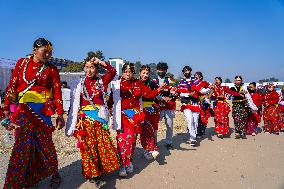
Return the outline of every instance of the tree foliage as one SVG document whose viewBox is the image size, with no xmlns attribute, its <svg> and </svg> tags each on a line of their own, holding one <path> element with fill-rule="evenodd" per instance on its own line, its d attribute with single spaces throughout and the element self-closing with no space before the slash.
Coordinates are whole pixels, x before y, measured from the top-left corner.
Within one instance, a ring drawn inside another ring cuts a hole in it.
<svg viewBox="0 0 284 189">
<path fill-rule="evenodd" d="M 230 79 L 228 78 L 226 78 L 225 81 L 225 83 L 232 83 Z"/>
<path fill-rule="evenodd" d="M 274 77 L 270 77 L 272 78 L 268 78 L 259 80 L 259 83 L 270 82 L 277 82 L 280 80 Z"/>
<path fill-rule="evenodd" d="M 83 61 L 79 63 L 69 64 L 65 69 L 64 67 L 63 72 L 82 72 L 84 67 L 84 61 Z M 98 50 L 94 52 L 92 51 L 90 51 L 87 53 L 87 57 L 96 57 L 102 60 L 106 59 L 105 58 L 102 51 L 100 50 Z M 103 68 L 99 68 L 99 71 L 100 73 L 104 73 L 105 71 Z"/>
</svg>

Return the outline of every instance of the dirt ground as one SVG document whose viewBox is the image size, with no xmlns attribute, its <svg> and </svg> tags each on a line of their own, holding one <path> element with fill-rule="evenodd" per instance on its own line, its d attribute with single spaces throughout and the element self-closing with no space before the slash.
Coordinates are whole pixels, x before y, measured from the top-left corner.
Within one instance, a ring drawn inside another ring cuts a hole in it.
<svg viewBox="0 0 284 189">
<path fill-rule="evenodd" d="M 284 189 L 284 133 L 278 136 L 269 134 L 259 133 L 256 137 L 250 136 L 245 139 L 235 140 L 232 128 L 230 133 L 232 137 L 221 139 L 217 138 L 214 134 L 214 125 L 213 118 L 210 118 L 206 133 L 206 137 L 200 140 L 196 147 L 191 147 L 188 143 L 187 124 L 181 112 L 177 112 L 174 122 L 174 137 L 173 142 L 174 150 L 170 151 L 165 150 L 164 142 L 166 128 L 162 121 L 159 125 L 159 139 L 160 155 L 156 161 L 147 161 L 142 156 L 143 150 L 138 142 L 134 160 L 134 173 L 125 179 L 121 179 L 117 176 L 117 172 L 111 174 L 104 177 L 108 183 L 105 189 L 130 189 L 159 188 L 172 189 L 176 188 L 187 189 L 204 189 L 208 188 L 229 189 Z M 75 147 L 75 138 L 66 138 L 63 131 L 57 131 L 54 135 L 54 140 L 58 154 L 61 174 L 63 179 L 60 189 L 81 189 L 96 188 L 95 185 L 90 183 L 83 178 L 81 172 L 81 167 L 80 154 Z M 0 187 L 3 187 L 3 182 L 11 149 L 11 146 L 5 146 L 3 142 L 3 135 L 4 131 L 1 127 L 0 132 L 1 141 L 0 144 Z M 48 188 L 49 178 L 41 183 L 37 188 L 43 189 Z M 233 127 L 233 120 L 230 118 L 230 126 Z M 260 126 L 259 131 L 262 131 Z"/>
</svg>

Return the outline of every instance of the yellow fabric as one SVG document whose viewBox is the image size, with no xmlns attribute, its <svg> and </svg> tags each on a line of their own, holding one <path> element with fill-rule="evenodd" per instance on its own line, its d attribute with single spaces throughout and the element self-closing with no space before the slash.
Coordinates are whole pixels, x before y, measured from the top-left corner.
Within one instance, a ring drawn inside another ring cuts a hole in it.
<svg viewBox="0 0 284 189">
<path fill-rule="evenodd" d="M 95 110 L 93 106 L 92 105 L 88 105 L 86 106 L 82 106 L 81 110 Z M 100 105 L 95 104 L 95 107 L 98 109 L 100 109 Z"/>
<path fill-rule="evenodd" d="M 243 100 L 233 100 L 233 102 L 241 102 L 245 101 L 245 99 Z"/>
<path fill-rule="evenodd" d="M 44 91 L 40 93 L 39 93 L 35 91 L 27 91 L 23 96 L 22 92 L 20 93 L 19 94 L 19 103 L 25 103 L 29 102 L 38 103 L 45 103 L 48 99 L 52 97 L 52 92 L 48 91 Z"/>
<path fill-rule="evenodd" d="M 144 108 L 153 107 L 153 106 L 155 103 L 156 102 L 151 102 L 143 101 L 142 104 Z"/>
</svg>

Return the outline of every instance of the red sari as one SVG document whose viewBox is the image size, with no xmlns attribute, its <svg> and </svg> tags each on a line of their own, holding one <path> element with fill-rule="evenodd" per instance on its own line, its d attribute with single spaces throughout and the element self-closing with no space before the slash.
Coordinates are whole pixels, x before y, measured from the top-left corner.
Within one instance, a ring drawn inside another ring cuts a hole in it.
<svg viewBox="0 0 284 189">
<path fill-rule="evenodd" d="M 274 132 L 275 133 L 279 133 L 280 129 L 280 116 L 278 106 L 279 98 L 279 94 L 275 91 L 270 91 L 265 93 L 263 98 L 264 112 L 263 117 L 264 115 L 264 129 L 265 131 L 270 133 Z"/>
<path fill-rule="evenodd" d="M 229 118 L 228 116 L 230 111 L 230 107 L 228 102 L 226 100 L 226 95 L 230 94 L 236 96 L 240 96 L 239 93 L 233 91 L 228 88 L 228 87 L 219 85 L 221 86 L 216 86 L 212 94 L 212 97 L 215 101 L 216 99 L 215 105 L 213 109 L 214 113 L 215 131 L 215 133 L 225 135 L 229 134 L 228 133 L 230 128 L 229 125 Z"/>
<path fill-rule="evenodd" d="M 12 115 L 11 120 L 21 127 L 16 130 L 14 145 L 10 159 L 5 181 L 4 189 L 11 188 L 24 188 L 33 186 L 42 180 L 58 171 L 58 165 L 57 156 L 52 139 L 52 133 L 55 129 L 52 125 L 50 116 L 54 114 L 56 109 L 58 115 L 62 115 L 64 113 L 62 104 L 62 97 L 60 80 L 58 71 L 55 65 L 46 64 L 47 67 L 41 75 L 36 75 L 39 71 L 42 65 L 33 61 L 32 57 L 24 59 L 23 58 L 18 61 L 14 70 L 7 90 L 8 92 L 12 90 L 16 91 L 18 94 L 28 87 L 28 82 L 35 78 L 37 79 L 36 83 L 30 89 L 27 93 L 33 94 L 37 94 L 41 97 L 33 98 L 27 96 L 23 96 L 14 114 Z M 9 110 L 10 101 L 6 96 L 5 103 L 5 110 Z M 50 92 L 51 90 L 53 95 L 47 97 Z"/>
</svg>

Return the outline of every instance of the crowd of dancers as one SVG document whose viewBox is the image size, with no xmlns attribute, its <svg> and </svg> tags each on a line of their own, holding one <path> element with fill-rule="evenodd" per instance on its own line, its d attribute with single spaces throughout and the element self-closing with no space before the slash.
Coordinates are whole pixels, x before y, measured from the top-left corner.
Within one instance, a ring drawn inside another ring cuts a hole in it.
<svg viewBox="0 0 284 189">
<path fill-rule="evenodd" d="M 211 84 L 204 80 L 202 72 L 196 72 L 192 77 L 192 70 L 190 66 L 186 66 L 181 70 L 184 76 L 176 85 L 171 78 L 167 77 L 168 65 L 164 63 L 158 63 L 156 69 L 158 77 L 154 79 L 149 78 L 151 69 L 145 64 L 140 69 L 139 78 L 135 78 L 135 65 L 131 63 L 125 63 L 122 68 L 122 76 L 116 79 L 116 71 L 110 64 L 95 57 L 87 57 L 84 62 L 85 77 L 76 79 L 70 83 L 71 95 L 71 102 L 66 123 L 66 135 L 78 138 L 77 146 L 81 151 L 83 176 L 99 188 L 103 187 L 106 183 L 101 176 L 117 170 L 120 177 L 125 177 L 134 172 L 133 159 L 138 134 L 144 149 L 144 155 L 147 160 L 154 160 L 160 155 L 157 143 L 158 122 L 164 119 L 167 128 L 165 148 L 172 151 L 173 126 L 177 100 L 181 100 L 181 107 L 180 111 L 184 113 L 190 138 L 190 145 L 195 146 L 198 139 L 204 136 L 209 117 L 214 117 L 216 135 L 221 139 L 229 135 L 229 114 L 231 110 L 228 100 L 228 96 L 232 97 L 232 111 L 236 139 L 245 139 L 247 135 L 257 135 L 257 128 L 263 116 L 264 123 L 264 132 L 277 134 L 284 129 L 284 86 L 280 93 L 276 92 L 274 84 L 268 84 L 266 91 L 258 91 L 255 82 L 250 83 L 247 90 L 242 84 L 243 80 L 241 76 L 235 76 L 235 86 L 231 88 L 223 86 L 221 77 L 215 77 L 215 83 Z M 14 130 L 15 141 L 6 175 L 4 189 L 10 188 L 15 189 L 35 186 L 42 180 L 51 176 L 50 188 L 58 188 L 61 182 L 56 151 L 52 139 L 52 134 L 55 129 L 61 129 L 65 126 L 62 96 L 59 73 L 55 66 L 47 63 L 52 54 L 52 44 L 44 38 L 39 38 L 33 44 L 33 55 L 20 59 L 16 65 L 7 88 L 1 124 L 8 130 Z M 116 146 L 110 134 L 109 127 L 116 131 Z M 58 115 L 55 126 L 53 126 L 51 118 L 54 113 Z M 97 71 L 103 67 L 107 72 L 102 76 Z M 10 108 L 11 104 L 18 105 L 12 114 Z"/>
</svg>

